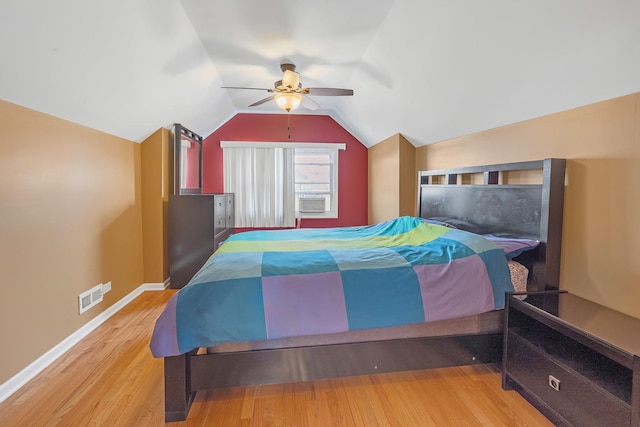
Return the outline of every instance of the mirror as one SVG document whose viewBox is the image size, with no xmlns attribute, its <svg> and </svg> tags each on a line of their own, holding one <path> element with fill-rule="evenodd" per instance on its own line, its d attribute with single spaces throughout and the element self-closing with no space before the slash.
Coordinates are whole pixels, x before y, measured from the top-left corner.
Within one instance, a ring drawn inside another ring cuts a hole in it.
<svg viewBox="0 0 640 427">
<path fill-rule="evenodd" d="M 175 181 L 174 194 L 201 194 L 202 184 L 202 175 L 201 171 L 202 159 L 202 137 L 198 135 L 179 124 L 175 124 L 174 135 L 174 179 Z"/>
</svg>

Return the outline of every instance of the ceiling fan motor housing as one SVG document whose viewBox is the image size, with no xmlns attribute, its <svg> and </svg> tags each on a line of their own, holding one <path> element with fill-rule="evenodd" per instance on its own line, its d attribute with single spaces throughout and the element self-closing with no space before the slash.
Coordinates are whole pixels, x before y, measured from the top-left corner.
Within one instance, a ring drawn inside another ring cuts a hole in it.
<svg viewBox="0 0 640 427">
<path fill-rule="evenodd" d="M 295 72 L 296 68 L 296 65 L 292 63 L 288 62 L 282 62 L 280 65 L 281 70 L 283 73 L 288 70 L 294 72 Z"/>
</svg>

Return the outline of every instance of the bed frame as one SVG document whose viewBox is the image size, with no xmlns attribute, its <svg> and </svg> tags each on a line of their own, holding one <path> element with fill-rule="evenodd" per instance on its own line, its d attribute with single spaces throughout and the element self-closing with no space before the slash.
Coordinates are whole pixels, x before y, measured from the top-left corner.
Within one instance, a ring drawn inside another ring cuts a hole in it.
<svg viewBox="0 0 640 427">
<path fill-rule="evenodd" d="M 423 337 L 248 351 L 202 354 L 197 351 L 164 359 L 165 381 L 165 418 L 167 422 L 185 420 L 197 390 L 275 383 L 295 382 L 337 377 L 500 362 L 502 355 L 503 311 L 499 310 L 474 316 L 472 320 L 480 326 L 471 332 L 464 332 L 443 330 Z M 530 273 L 528 291 L 559 289 L 559 282 L 565 173 L 565 159 L 546 159 L 537 161 L 419 172 L 418 183 L 418 215 L 423 218 L 436 217 L 448 217 L 475 223 L 489 232 L 507 232 L 518 236 L 536 238 L 542 243 L 535 249 L 515 259 L 529 268 Z M 542 170 L 542 184 L 513 185 L 508 183 L 510 177 L 530 170 Z M 469 177 L 482 175 L 482 184 L 468 184 Z"/>
</svg>

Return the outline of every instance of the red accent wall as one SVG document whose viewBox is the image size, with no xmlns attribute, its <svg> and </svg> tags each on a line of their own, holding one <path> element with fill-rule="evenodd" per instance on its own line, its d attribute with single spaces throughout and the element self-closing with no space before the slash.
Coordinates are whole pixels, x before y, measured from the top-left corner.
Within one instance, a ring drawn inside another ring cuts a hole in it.
<svg viewBox="0 0 640 427">
<path fill-rule="evenodd" d="M 219 141 L 294 142 L 337 142 L 346 144 L 346 151 L 339 151 L 338 190 L 338 219 L 303 219 L 300 227 L 336 227 L 368 224 L 368 152 L 366 147 L 329 116 L 307 115 L 291 115 L 288 122 L 286 114 L 238 114 L 231 119 L 203 140 L 203 193 L 216 193 L 223 192 L 223 156 Z"/>
</svg>

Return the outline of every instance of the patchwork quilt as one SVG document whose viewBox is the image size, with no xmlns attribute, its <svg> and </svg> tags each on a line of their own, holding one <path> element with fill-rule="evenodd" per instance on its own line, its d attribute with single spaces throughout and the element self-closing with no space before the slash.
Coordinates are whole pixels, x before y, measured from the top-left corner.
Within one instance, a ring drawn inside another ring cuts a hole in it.
<svg viewBox="0 0 640 427">
<path fill-rule="evenodd" d="M 171 299 L 156 322 L 150 345 L 155 358 L 178 355 L 200 347 L 208 347 L 231 341 L 238 342 L 305 335 L 335 333 L 361 329 L 390 327 L 481 313 L 504 307 L 505 292 L 513 291 L 505 252 L 495 243 L 475 234 L 428 223 L 416 217 L 401 217 L 393 220 L 368 226 L 321 229 L 301 229 L 277 231 L 252 231 L 233 235 L 215 252 L 190 282 Z"/>
</svg>

